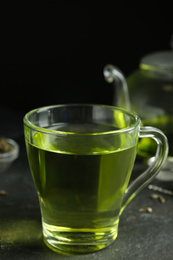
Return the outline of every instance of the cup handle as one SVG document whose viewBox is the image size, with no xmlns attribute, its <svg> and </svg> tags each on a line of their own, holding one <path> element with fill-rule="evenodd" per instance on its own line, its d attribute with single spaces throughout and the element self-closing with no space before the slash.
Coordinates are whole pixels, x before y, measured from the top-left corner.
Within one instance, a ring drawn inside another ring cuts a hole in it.
<svg viewBox="0 0 173 260">
<path fill-rule="evenodd" d="M 141 127 L 140 130 L 139 138 L 142 138 L 149 137 L 155 140 L 157 144 L 157 147 L 154 161 L 152 165 L 151 165 L 141 174 L 127 187 L 123 201 L 120 214 L 121 214 L 129 202 L 145 187 L 154 179 L 161 169 L 165 162 L 167 158 L 168 154 L 168 150 L 169 148 L 167 138 L 162 131 L 156 128 L 152 127 L 149 127 L 145 126 L 147 127 Z"/>
</svg>

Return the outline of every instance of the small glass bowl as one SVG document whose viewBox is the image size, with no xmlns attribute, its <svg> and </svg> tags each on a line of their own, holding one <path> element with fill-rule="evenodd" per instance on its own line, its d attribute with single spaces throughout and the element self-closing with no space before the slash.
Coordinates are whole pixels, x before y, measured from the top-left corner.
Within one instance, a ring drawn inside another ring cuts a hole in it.
<svg viewBox="0 0 173 260">
<path fill-rule="evenodd" d="M 4 138 L 9 145 L 12 146 L 13 149 L 12 150 L 8 152 L 0 153 L 0 173 L 6 170 L 11 164 L 14 160 L 18 158 L 19 154 L 19 145 L 13 140 L 8 138 Z"/>
</svg>

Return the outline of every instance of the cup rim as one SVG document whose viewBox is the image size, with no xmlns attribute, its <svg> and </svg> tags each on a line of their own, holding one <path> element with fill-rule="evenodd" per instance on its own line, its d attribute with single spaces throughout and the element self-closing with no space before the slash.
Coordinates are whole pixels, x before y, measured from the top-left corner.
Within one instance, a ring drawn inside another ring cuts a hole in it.
<svg viewBox="0 0 173 260">
<path fill-rule="evenodd" d="M 103 135 L 118 134 L 128 132 L 132 130 L 138 126 L 141 122 L 140 118 L 134 113 L 123 108 L 118 107 L 110 105 L 96 104 L 75 103 L 73 104 L 62 104 L 45 106 L 39 107 L 29 111 L 29 112 L 26 113 L 23 119 L 23 123 L 29 128 L 38 132 L 50 134 L 62 135 L 89 136 L 97 135 L 98 136 Z M 91 132 L 93 133 L 88 132 L 82 133 L 74 132 L 70 132 L 59 130 L 48 129 L 43 127 L 37 126 L 30 121 L 29 118 L 30 115 L 38 111 L 45 111 L 49 109 L 60 107 L 66 107 L 69 106 L 76 106 L 97 107 L 103 107 L 108 108 L 119 111 L 128 115 L 129 116 L 133 117 L 135 119 L 135 123 L 121 129 L 115 130 L 106 131 L 100 132 Z"/>
</svg>

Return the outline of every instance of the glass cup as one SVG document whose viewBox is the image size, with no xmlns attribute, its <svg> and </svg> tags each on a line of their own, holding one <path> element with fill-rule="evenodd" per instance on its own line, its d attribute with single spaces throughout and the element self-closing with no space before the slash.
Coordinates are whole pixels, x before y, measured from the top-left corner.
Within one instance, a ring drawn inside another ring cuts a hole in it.
<svg viewBox="0 0 173 260">
<path fill-rule="evenodd" d="M 31 171 L 39 199 L 42 219 L 43 235 L 43 239 L 47 246 L 55 251 L 63 251 L 73 253 L 84 253 L 99 250 L 111 244 L 117 238 L 119 219 L 121 214 L 125 207 L 138 192 L 151 182 L 158 173 L 165 161 L 168 153 L 168 146 L 167 139 L 163 133 L 158 129 L 151 127 L 140 127 L 140 119 L 135 114 L 119 108 L 103 105 L 77 104 L 67 105 L 58 105 L 40 108 L 34 110 L 26 114 L 24 118 L 24 128 L 26 145 L 28 158 Z M 140 138 L 149 137 L 155 140 L 157 144 L 157 148 L 155 158 L 151 166 L 128 186 L 129 181 L 134 164 L 139 136 Z"/>
</svg>

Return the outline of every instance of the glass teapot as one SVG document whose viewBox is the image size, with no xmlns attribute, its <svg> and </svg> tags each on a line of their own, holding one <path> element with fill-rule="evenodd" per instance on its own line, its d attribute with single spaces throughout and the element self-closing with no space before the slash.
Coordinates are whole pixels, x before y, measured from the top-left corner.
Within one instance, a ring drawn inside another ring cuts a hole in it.
<svg viewBox="0 0 173 260">
<path fill-rule="evenodd" d="M 105 66 L 104 71 L 104 76 L 107 82 L 113 82 L 115 91 L 113 105 L 123 107 L 136 113 L 140 116 L 143 125 L 150 125 L 159 128 L 164 132 L 168 139 L 169 145 L 169 155 L 167 163 L 165 167 L 170 170 L 173 171 L 173 51 L 163 51 L 150 54 L 142 58 L 140 62 L 139 69 L 135 71 L 125 79 L 124 75 L 119 69 L 112 65 Z M 138 154 L 146 158 L 147 152 L 154 155 L 156 143 L 152 141 L 146 138 L 138 145 Z M 173 172 L 172 174 L 173 179 Z"/>
</svg>

